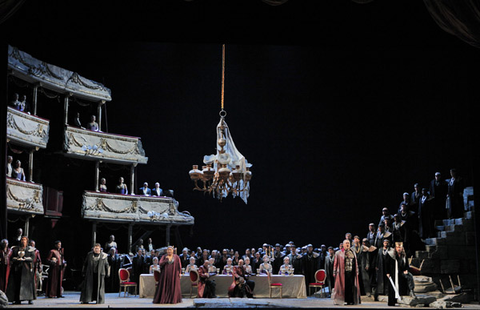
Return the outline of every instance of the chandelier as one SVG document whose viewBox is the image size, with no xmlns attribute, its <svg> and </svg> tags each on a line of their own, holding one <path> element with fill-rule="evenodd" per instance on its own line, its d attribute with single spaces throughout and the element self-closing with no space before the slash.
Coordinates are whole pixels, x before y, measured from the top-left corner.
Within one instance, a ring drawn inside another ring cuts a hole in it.
<svg viewBox="0 0 480 310">
<path fill-rule="evenodd" d="M 190 178 L 194 183 L 194 190 L 210 194 L 221 201 L 222 199 L 230 194 L 234 197 L 239 197 L 246 203 L 249 196 L 250 186 L 250 181 L 252 177 L 252 173 L 250 170 L 251 165 L 246 159 L 236 148 L 230 133 L 229 128 L 225 120 L 227 114 L 224 108 L 224 92 L 225 70 L 225 45 L 222 46 L 222 76 L 221 99 L 221 111 L 219 112 L 220 120 L 217 126 L 217 154 L 205 155 L 203 160 L 204 164 L 201 171 L 197 165 L 193 165 L 192 170 L 189 171 Z"/>
</svg>

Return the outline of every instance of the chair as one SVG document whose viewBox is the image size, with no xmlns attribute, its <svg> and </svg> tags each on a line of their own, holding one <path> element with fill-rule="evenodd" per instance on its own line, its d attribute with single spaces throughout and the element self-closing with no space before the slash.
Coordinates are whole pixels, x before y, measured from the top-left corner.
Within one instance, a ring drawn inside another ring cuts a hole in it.
<svg viewBox="0 0 480 310">
<path fill-rule="evenodd" d="M 122 287 L 124 288 L 124 297 L 126 296 L 127 288 L 128 287 L 135 287 L 135 297 L 137 294 L 137 290 L 138 286 L 136 282 L 131 282 L 130 279 L 130 273 L 127 269 L 123 268 L 120 268 L 118 271 L 119 279 L 120 283 L 119 292 L 119 298 L 120 296 L 120 295 Z"/>
<path fill-rule="evenodd" d="M 155 282 L 155 286 L 158 286 L 159 281 L 160 277 L 160 271 L 158 270 L 154 270 L 153 274 L 154 276 Z"/>
<path fill-rule="evenodd" d="M 282 287 L 283 287 L 282 283 L 272 283 L 271 280 L 271 273 L 267 271 L 268 282 L 269 286 L 269 295 L 271 299 L 272 297 L 272 290 L 275 289 L 279 289 L 280 293 L 280 298 L 283 298 L 282 293 Z"/>
<path fill-rule="evenodd" d="M 199 274 L 197 270 L 190 270 L 190 272 L 189 274 L 191 283 L 190 290 L 190 298 L 192 298 L 192 292 L 194 287 L 196 287 L 197 289 L 197 297 L 198 295 L 198 287 L 199 279 L 200 279 Z"/>
<path fill-rule="evenodd" d="M 324 269 L 320 269 L 316 271 L 314 277 L 316 282 L 314 283 L 310 283 L 309 286 L 309 293 L 310 293 L 312 288 L 320 288 L 323 297 L 324 293 L 324 289 L 326 276 L 326 273 Z"/>
</svg>

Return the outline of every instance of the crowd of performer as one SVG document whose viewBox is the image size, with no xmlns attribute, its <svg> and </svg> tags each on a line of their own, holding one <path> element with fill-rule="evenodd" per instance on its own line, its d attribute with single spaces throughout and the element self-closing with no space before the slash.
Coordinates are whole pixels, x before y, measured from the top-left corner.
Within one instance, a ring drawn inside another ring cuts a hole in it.
<svg viewBox="0 0 480 310">
<path fill-rule="evenodd" d="M 210 298 L 216 296 L 214 275 L 221 273 L 234 276 L 235 280 L 228 290 L 230 297 L 255 297 L 255 274 L 304 275 L 306 287 L 316 282 L 315 273 L 321 269 L 325 270 L 327 291 L 335 304 L 360 304 L 362 296 L 372 297 L 377 301 L 379 295 L 388 295 L 388 305 L 394 305 L 400 296 L 409 294 L 415 298 L 413 278 L 409 271 L 411 257 L 415 251 L 423 247 L 425 239 L 435 235 L 434 220 L 463 216 L 463 181 L 452 168 L 450 180 L 442 180 L 441 175 L 437 172 L 428 189 L 415 184 L 413 194 L 403 193 L 403 200 L 393 216 L 388 208 L 383 208 L 378 224 L 370 223 L 364 237 L 347 233 L 339 239 L 340 243 L 336 246 L 322 245 L 316 249 L 312 244 L 297 247 L 292 240 L 285 245 L 264 243 L 260 248 L 248 248 L 243 251 L 230 249 L 212 250 L 197 247 L 194 251 L 184 247 L 178 255 L 173 247 L 156 248 L 150 237 L 144 245 L 142 240 L 134 244 L 130 254 L 120 254 L 113 234 L 103 247 L 97 243 L 88 254 L 82 269 L 84 279 L 81 289 L 80 303 L 105 303 L 105 292 L 119 292 L 118 269 L 130 268 L 130 281 L 138 283 L 141 274 L 160 271 L 160 283 L 157 287 L 154 303 L 181 303 L 180 276 L 197 270 L 199 276 L 198 297 Z M 45 262 L 48 266 L 48 280 L 44 289 L 42 281 L 42 260 L 34 240 L 28 240 L 20 227 L 11 243 L 6 238 L 0 241 L 0 290 L 5 292 L 9 301 L 16 304 L 26 301 L 31 304 L 39 292 L 45 292 L 45 298 L 63 298 L 63 273 L 67 265 L 61 241 L 57 240 L 49 251 Z"/>
</svg>

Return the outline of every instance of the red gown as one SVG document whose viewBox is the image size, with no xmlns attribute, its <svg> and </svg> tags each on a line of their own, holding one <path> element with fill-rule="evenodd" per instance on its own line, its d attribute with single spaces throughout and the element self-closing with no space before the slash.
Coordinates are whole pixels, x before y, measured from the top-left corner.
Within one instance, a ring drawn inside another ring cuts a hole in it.
<svg viewBox="0 0 480 310">
<path fill-rule="evenodd" d="M 162 256 L 159 262 L 161 272 L 160 273 L 160 277 L 154 298 L 153 303 L 170 304 L 178 303 L 182 302 L 182 297 L 180 280 L 181 270 L 181 261 L 178 255 L 173 254 L 172 262 L 168 262 L 168 259 L 166 255 Z"/>
</svg>

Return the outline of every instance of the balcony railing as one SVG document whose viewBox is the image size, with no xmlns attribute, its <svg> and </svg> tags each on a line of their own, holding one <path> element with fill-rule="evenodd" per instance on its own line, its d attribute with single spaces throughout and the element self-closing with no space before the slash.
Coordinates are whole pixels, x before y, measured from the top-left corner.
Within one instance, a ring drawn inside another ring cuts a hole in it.
<svg viewBox="0 0 480 310">
<path fill-rule="evenodd" d="M 31 183 L 18 180 L 7 177 L 7 185 L 6 189 L 7 203 L 7 207 L 8 211 L 12 211 L 18 213 L 40 214 L 44 214 L 43 197 L 43 186 L 40 184 Z"/>
<path fill-rule="evenodd" d="M 147 163 L 148 159 L 145 155 L 140 139 L 141 138 L 115 134 L 92 131 L 69 126 L 66 126 L 65 133 L 64 150 L 68 156 L 76 157 L 93 160 L 99 160 L 116 163 Z"/>
<path fill-rule="evenodd" d="M 8 107 L 7 116 L 7 139 L 19 144 L 29 147 L 46 148 L 49 138 L 49 120 L 44 119 L 24 112 L 19 111 L 11 107 Z"/>
<path fill-rule="evenodd" d="M 194 225 L 194 217 L 186 212 L 178 211 L 178 203 L 175 199 L 167 197 L 158 197 L 134 195 L 127 195 L 104 193 L 89 191 L 85 191 L 83 197 L 83 203 L 82 210 L 83 218 L 101 221 L 132 222 L 161 224 L 190 225 Z"/>
</svg>

